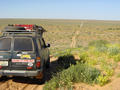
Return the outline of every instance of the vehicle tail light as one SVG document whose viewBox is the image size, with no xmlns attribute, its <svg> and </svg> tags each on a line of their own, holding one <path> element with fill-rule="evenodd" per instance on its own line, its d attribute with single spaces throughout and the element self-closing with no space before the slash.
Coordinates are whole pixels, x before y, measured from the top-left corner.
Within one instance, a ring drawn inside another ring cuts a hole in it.
<svg viewBox="0 0 120 90">
<path fill-rule="evenodd" d="M 40 57 L 36 57 L 36 60 L 40 60 Z"/>
<path fill-rule="evenodd" d="M 2 66 L 0 66 L 0 69 L 2 69 Z"/>
<path fill-rule="evenodd" d="M 40 62 L 37 62 L 36 65 L 37 68 L 41 67 L 40 66 Z"/>
<path fill-rule="evenodd" d="M 36 67 L 39 68 L 41 63 L 40 62 L 40 57 L 37 57 L 36 60 Z"/>
<path fill-rule="evenodd" d="M 27 67 L 27 69 L 32 69 L 32 67 Z"/>
</svg>

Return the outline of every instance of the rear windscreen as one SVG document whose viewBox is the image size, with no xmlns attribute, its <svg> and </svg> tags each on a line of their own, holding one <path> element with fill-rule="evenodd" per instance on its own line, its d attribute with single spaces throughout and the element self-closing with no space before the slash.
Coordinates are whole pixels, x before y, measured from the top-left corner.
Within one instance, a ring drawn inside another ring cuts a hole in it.
<svg viewBox="0 0 120 90">
<path fill-rule="evenodd" d="M 14 43 L 14 51 L 33 51 L 32 39 L 30 38 L 15 38 Z"/>
<path fill-rule="evenodd" d="M 11 47 L 11 39 L 9 38 L 0 38 L 0 51 L 10 51 Z"/>
</svg>

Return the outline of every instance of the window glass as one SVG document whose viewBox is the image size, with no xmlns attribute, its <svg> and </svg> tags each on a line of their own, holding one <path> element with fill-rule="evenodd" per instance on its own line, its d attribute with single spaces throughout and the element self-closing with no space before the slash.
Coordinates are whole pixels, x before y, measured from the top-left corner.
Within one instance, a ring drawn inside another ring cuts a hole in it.
<svg viewBox="0 0 120 90">
<path fill-rule="evenodd" d="M 0 51 L 10 51 L 11 47 L 11 39 L 9 38 L 1 38 L 0 41 Z"/>
<path fill-rule="evenodd" d="M 14 43 L 14 50 L 17 51 L 32 51 L 33 49 L 32 43 L 32 39 L 30 38 L 15 38 Z"/>
<path fill-rule="evenodd" d="M 42 49 L 43 48 L 46 46 L 45 43 L 44 39 L 39 39 L 39 41 Z"/>
</svg>

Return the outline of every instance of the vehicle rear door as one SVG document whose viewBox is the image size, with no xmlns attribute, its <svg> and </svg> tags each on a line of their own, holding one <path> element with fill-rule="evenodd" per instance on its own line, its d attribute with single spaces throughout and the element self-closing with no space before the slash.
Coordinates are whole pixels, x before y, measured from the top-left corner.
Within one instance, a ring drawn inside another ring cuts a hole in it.
<svg viewBox="0 0 120 90">
<path fill-rule="evenodd" d="M 11 63 L 11 69 L 14 70 L 26 70 L 27 69 L 34 70 L 36 67 L 35 63 L 36 55 L 34 48 L 35 48 L 34 42 L 32 38 L 28 37 L 14 37 L 14 42 L 13 51 Z"/>
</svg>

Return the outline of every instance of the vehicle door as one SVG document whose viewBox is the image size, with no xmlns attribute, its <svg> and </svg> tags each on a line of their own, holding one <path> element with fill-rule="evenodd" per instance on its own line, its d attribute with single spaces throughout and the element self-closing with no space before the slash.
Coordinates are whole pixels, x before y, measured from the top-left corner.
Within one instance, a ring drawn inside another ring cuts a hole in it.
<svg viewBox="0 0 120 90">
<path fill-rule="evenodd" d="M 41 59 L 46 61 L 43 63 L 47 63 L 46 62 L 49 58 L 49 51 L 47 47 L 43 38 L 39 38 L 41 39 L 38 39 L 40 45 L 39 46 L 40 49 L 39 50 Z"/>
</svg>

